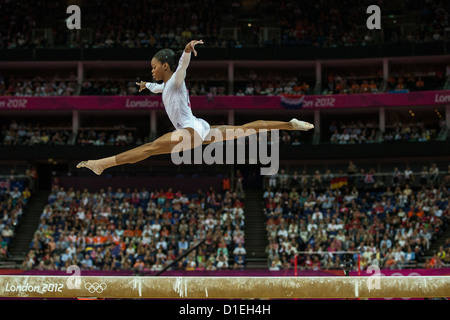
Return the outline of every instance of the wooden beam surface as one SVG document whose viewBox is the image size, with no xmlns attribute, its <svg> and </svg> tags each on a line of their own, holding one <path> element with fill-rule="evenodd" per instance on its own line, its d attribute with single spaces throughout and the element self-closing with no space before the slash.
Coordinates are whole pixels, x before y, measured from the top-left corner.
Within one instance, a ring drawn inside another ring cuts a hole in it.
<svg viewBox="0 0 450 320">
<path fill-rule="evenodd" d="M 137 299 L 141 298 L 192 299 L 273 299 L 318 298 L 418 298 L 450 297 L 450 277 L 446 276 L 388 277 L 146 277 L 84 276 L 80 277 L 70 276 L 0 276 L 0 297 L 74 298 L 80 297 L 115 298 L 128 298 Z"/>
</svg>

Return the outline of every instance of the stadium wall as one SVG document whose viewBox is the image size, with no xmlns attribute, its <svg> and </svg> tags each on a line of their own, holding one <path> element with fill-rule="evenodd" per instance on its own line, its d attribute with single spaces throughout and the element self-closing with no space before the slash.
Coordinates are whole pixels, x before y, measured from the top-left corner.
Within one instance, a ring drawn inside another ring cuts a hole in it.
<svg viewBox="0 0 450 320">
<path fill-rule="evenodd" d="M 325 144 L 313 145 L 307 144 L 299 146 L 279 146 L 279 152 L 283 160 L 326 160 L 332 158 L 336 160 L 345 159 L 367 159 L 402 158 L 429 157 L 437 158 L 450 156 L 450 141 L 431 141 L 429 142 L 368 144 L 348 144 L 344 145 L 334 144 Z M 130 149 L 130 146 L 58 146 L 38 145 L 36 146 L 3 146 L 0 150 L 0 160 L 9 161 L 19 159 L 26 161 L 47 161 L 50 159 L 61 163 L 91 158 L 93 154 L 98 158 L 120 153 Z M 152 156 L 152 164 L 168 164 L 172 163 L 169 155 Z M 237 148 L 235 145 L 235 156 L 237 152 Z M 248 161 L 248 152 L 246 152 L 246 158 Z"/>
</svg>

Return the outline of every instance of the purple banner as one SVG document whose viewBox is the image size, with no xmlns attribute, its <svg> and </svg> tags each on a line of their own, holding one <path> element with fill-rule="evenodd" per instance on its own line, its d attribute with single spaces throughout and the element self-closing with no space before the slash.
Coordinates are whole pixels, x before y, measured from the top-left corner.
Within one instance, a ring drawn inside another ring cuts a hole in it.
<svg viewBox="0 0 450 320">
<path fill-rule="evenodd" d="M 300 104 L 300 108 L 307 109 L 347 108 L 357 108 L 380 107 L 392 107 L 415 106 L 434 106 L 442 104 L 450 104 L 450 90 L 444 91 L 430 91 L 403 93 L 390 93 L 368 94 L 331 95 L 319 96 L 304 96 L 303 100 Z"/>
<path fill-rule="evenodd" d="M 242 109 L 316 109 L 339 108 L 386 107 L 392 107 L 426 105 L 433 106 L 444 104 L 450 104 L 450 89 L 441 91 L 430 91 L 403 93 L 360 94 L 342 95 L 330 95 L 282 96 L 216 96 L 211 98 L 207 96 L 191 96 L 190 98 L 193 109 L 235 110 Z M 164 109 L 160 95 L 156 96 L 68 96 L 54 97 L 0 97 L 0 110 L 111 110 L 150 109 Z M 295 101 L 291 105 L 289 100 Z"/>
</svg>

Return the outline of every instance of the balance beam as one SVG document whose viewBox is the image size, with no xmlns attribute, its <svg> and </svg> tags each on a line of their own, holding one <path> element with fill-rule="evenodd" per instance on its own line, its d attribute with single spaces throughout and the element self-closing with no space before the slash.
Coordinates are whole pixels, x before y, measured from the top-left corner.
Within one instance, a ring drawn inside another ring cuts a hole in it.
<svg viewBox="0 0 450 320">
<path fill-rule="evenodd" d="M 72 298 L 89 297 L 93 298 L 154 299 L 270 299 L 319 298 L 427 298 L 450 297 L 450 276 L 383 277 L 309 277 L 159 277 L 73 276 L 9 276 L 0 276 L 0 297 L 27 298 Z"/>
</svg>

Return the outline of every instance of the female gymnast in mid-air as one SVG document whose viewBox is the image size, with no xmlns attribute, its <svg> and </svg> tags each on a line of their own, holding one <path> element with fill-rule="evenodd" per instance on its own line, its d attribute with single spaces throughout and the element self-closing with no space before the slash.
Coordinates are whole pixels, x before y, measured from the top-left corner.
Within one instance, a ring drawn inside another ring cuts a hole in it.
<svg viewBox="0 0 450 320">
<path fill-rule="evenodd" d="M 192 112 L 187 88 L 185 83 L 186 71 L 190 61 L 192 52 L 197 56 L 195 48 L 196 44 L 203 44 L 202 40 L 193 40 L 187 44 L 180 57 L 172 49 L 163 49 L 156 53 L 151 62 L 153 79 L 164 82 L 161 84 L 146 82 L 135 83 L 140 87 L 139 92 L 146 88 L 155 93 L 162 93 L 162 100 L 169 118 L 176 130 L 184 130 L 183 134 L 188 133 L 187 145 L 183 146 L 183 150 L 194 148 L 202 144 L 234 139 L 253 134 L 262 130 L 299 130 L 306 131 L 315 127 L 311 124 L 294 118 L 290 122 L 257 120 L 240 126 L 210 126 L 205 120 L 195 117 Z M 119 165 L 136 163 L 154 155 L 170 154 L 176 145 L 180 143 L 180 139 L 172 140 L 172 131 L 153 141 L 117 155 L 96 160 L 81 161 L 76 168 L 86 167 L 99 176 L 105 169 Z M 226 133 L 229 129 L 244 133 L 239 136 L 234 135 L 229 139 Z M 214 135 L 214 140 L 207 138 L 212 129 L 219 130 L 222 135 Z M 222 140 L 216 140 L 217 136 L 223 136 Z"/>
</svg>

